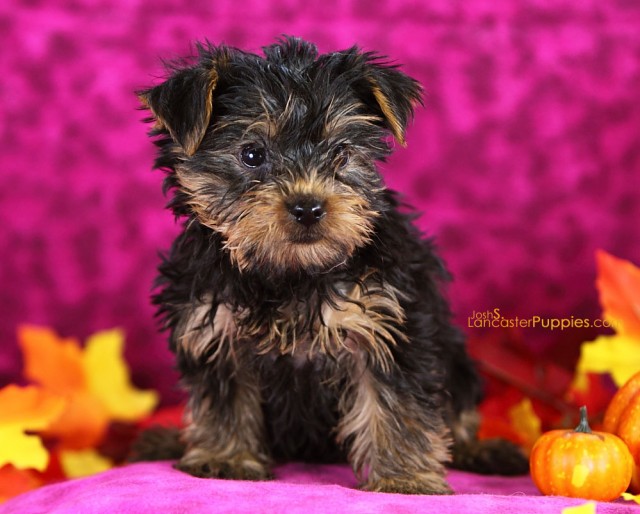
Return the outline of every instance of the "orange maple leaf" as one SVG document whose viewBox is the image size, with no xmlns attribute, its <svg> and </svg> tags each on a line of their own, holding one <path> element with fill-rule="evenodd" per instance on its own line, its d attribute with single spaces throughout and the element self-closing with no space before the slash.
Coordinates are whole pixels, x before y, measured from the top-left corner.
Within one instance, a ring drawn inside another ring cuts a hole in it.
<svg viewBox="0 0 640 514">
<path fill-rule="evenodd" d="M 34 489 L 42 485 L 42 480 L 37 477 L 35 473 L 30 470 L 19 470 L 9 464 L 0 468 L 0 504 L 8 499 L 23 493 Z"/>
<path fill-rule="evenodd" d="M 82 449 L 99 444 L 107 430 L 109 418 L 105 408 L 87 390 L 87 380 L 82 363 L 82 351 L 78 340 L 60 338 L 52 329 L 30 326 L 20 326 L 18 330 L 18 338 L 24 357 L 24 373 L 26 378 L 56 393 L 63 395 L 67 401 L 67 407 L 59 418 L 43 434 L 57 438 L 64 449 Z"/>
<path fill-rule="evenodd" d="M 596 284 L 599 291 L 604 318 L 610 322 L 617 332 L 612 335 L 601 335 L 593 341 L 582 343 L 580 357 L 576 367 L 576 374 L 574 380 L 574 388 L 580 391 L 586 389 L 586 373 L 609 373 L 617 386 L 621 386 L 640 369 L 640 270 L 630 262 L 615 257 L 599 249 L 596 253 L 598 273 Z"/>
<path fill-rule="evenodd" d="M 81 348 L 79 340 L 60 338 L 52 329 L 30 326 L 23 326 L 18 328 L 18 338 L 24 355 L 25 377 L 39 384 L 46 389 L 61 395 L 67 400 L 67 407 L 59 418 L 43 433 L 59 440 L 62 450 L 80 450 L 97 446 L 103 439 L 112 420 L 125 421 L 134 421 L 149 413 L 157 404 L 157 393 L 150 391 L 140 391 L 134 388 L 129 380 L 128 370 L 122 356 L 124 337 L 121 331 L 116 330 L 97 333 L 90 337 L 85 349 Z"/>
<path fill-rule="evenodd" d="M 602 250 L 596 250 L 596 257 L 598 273 L 596 284 L 599 291 L 601 305 L 606 319 L 619 325 L 615 332 L 636 338 L 640 341 L 640 269 L 630 262 L 613 256 Z"/>
</svg>

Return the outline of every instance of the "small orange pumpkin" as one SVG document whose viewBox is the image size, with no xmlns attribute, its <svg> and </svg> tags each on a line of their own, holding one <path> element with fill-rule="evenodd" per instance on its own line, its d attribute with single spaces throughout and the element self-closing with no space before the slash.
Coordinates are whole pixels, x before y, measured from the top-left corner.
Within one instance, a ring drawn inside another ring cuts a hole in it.
<svg viewBox="0 0 640 514">
<path fill-rule="evenodd" d="M 553 430 L 542 435 L 533 447 L 530 457 L 531 475 L 536 486 L 544 495 L 557 495 L 603 501 L 609 501 L 617 498 L 628 488 L 634 465 L 633 459 L 625 443 L 613 434 L 591 431 L 588 424 L 586 407 L 581 407 L 580 412 L 580 423 L 575 430 Z"/>
<path fill-rule="evenodd" d="M 634 493 L 640 493 L 640 372 L 629 379 L 615 394 L 606 410 L 603 422 L 603 429 L 620 437 L 628 446 L 634 459 L 635 463 L 630 489 Z"/>
</svg>

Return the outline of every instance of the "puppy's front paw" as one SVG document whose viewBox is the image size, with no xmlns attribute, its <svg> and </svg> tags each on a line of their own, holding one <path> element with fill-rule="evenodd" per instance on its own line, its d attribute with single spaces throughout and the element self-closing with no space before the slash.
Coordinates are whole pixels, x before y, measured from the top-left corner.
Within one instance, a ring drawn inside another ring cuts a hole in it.
<svg viewBox="0 0 640 514">
<path fill-rule="evenodd" d="M 192 451 L 187 453 L 175 466 L 175 468 L 196 477 L 205 478 L 218 478 L 259 481 L 260 480 L 269 480 L 273 477 L 267 465 L 256 458 L 248 454 L 237 455 L 230 459 L 223 460 L 216 455 L 208 452 L 198 451 Z"/>
<path fill-rule="evenodd" d="M 432 474 L 421 474 L 414 477 L 409 476 L 400 478 L 383 478 L 371 479 L 366 482 L 362 488 L 363 490 L 370 491 L 393 493 L 408 494 L 437 495 L 448 495 L 454 493 L 444 478 L 438 474 L 434 473 Z"/>
</svg>

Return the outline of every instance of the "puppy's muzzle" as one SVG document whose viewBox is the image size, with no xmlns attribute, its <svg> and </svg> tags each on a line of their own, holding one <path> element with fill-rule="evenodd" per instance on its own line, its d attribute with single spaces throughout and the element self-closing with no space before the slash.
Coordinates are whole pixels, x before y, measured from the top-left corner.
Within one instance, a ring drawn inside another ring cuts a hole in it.
<svg viewBox="0 0 640 514">
<path fill-rule="evenodd" d="M 288 205 L 289 212 L 295 220 L 297 222 L 308 228 L 309 228 L 316 224 L 326 215 L 325 203 L 313 197 L 301 197 L 290 203 Z"/>
</svg>

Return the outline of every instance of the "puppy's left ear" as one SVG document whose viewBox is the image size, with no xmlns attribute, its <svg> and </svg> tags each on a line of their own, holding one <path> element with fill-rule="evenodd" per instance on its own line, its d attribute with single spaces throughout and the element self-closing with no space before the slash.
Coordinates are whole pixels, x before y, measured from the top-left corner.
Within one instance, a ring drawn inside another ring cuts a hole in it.
<svg viewBox="0 0 640 514">
<path fill-rule="evenodd" d="M 148 90 L 138 93 L 138 97 L 145 107 L 150 109 L 159 127 L 167 130 L 174 141 L 180 145 L 188 156 L 193 155 L 202 141 L 210 121 L 213 102 L 213 93 L 218 79 L 218 75 L 214 67 L 209 68 L 201 65 L 177 71 L 163 83 Z"/>
<path fill-rule="evenodd" d="M 374 58 L 369 60 L 365 67 L 366 86 L 370 93 L 366 102 L 384 121 L 385 126 L 402 146 L 406 146 L 405 135 L 406 128 L 413 115 L 415 107 L 422 104 L 422 87 L 417 81 L 397 69 L 397 66 L 387 65 Z"/>
</svg>

